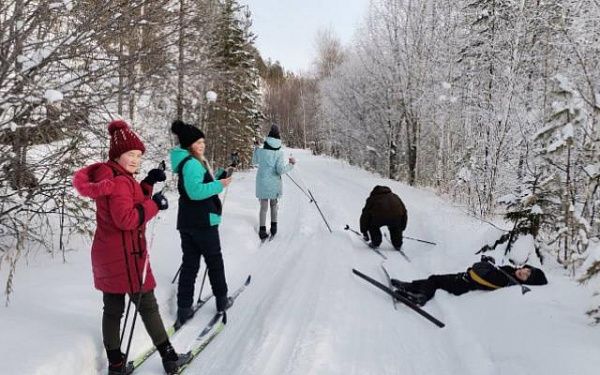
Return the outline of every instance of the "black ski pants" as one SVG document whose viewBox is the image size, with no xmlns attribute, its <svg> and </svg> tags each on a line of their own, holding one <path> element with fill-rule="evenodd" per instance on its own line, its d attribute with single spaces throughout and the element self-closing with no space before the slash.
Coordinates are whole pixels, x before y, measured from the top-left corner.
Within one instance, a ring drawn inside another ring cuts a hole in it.
<svg viewBox="0 0 600 375">
<path fill-rule="evenodd" d="M 432 298 L 437 290 L 440 289 L 444 290 L 454 295 L 461 295 L 473 290 L 480 289 L 468 276 L 464 271 L 460 273 L 453 274 L 433 275 L 429 276 L 427 279 L 415 280 L 410 283 L 406 286 L 407 291 L 411 292 L 424 294 L 428 300 Z"/>
<path fill-rule="evenodd" d="M 102 328 L 103 340 L 106 350 L 119 350 L 121 345 L 120 338 L 120 331 L 121 321 L 125 307 L 125 294 L 104 293 L 103 296 L 104 309 L 103 307 Z M 159 311 L 158 305 L 153 291 L 143 292 L 138 308 L 138 312 L 153 343 L 156 346 L 165 342 L 168 338 Z M 130 294 L 130 298 L 136 305 L 139 298 L 139 293 Z M 133 305 L 130 311 L 130 318 L 133 318 Z"/>
<path fill-rule="evenodd" d="M 208 275 L 214 296 L 217 298 L 226 296 L 228 291 L 224 269 L 224 264 L 220 244 L 220 240 L 217 226 L 212 226 L 203 228 L 180 230 L 181 244 L 183 253 L 182 260 L 182 264 L 178 287 L 177 302 L 178 308 L 188 308 L 192 306 L 194 299 L 194 291 L 195 283 L 200 266 L 200 262 L 201 256 L 203 256 L 208 270 Z"/>
<path fill-rule="evenodd" d="M 403 243 L 403 232 L 404 228 L 399 224 L 391 224 L 387 226 L 390 235 L 392 244 L 395 248 L 400 249 Z M 372 227 L 368 229 L 370 239 L 373 246 L 380 246 L 382 242 L 382 233 L 380 227 Z"/>
</svg>

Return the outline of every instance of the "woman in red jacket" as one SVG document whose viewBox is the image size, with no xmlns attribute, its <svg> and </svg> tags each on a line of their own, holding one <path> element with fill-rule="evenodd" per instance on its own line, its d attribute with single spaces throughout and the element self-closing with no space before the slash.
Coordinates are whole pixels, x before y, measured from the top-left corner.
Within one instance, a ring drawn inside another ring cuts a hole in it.
<svg viewBox="0 0 600 375">
<path fill-rule="evenodd" d="M 154 183 L 166 180 L 166 174 L 160 169 L 152 169 L 140 185 L 132 176 L 138 171 L 145 148 L 142 142 L 129 128 L 126 122 L 119 120 L 109 123 L 110 142 L 109 161 L 88 166 L 76 172 L 73 179 L 73 185 L 80 194 L 95 200 L 97 226 L 91 252 L 95 288 L 103 292 L 104 308 L 102 322 L 103 340 L 109 362 L 108 375 L 128 374 L 133 371 L 132 365 L 124 363 L 124 356 L 120 348 L 120 325 L 125 303 L 125 293 L 135 303 L 148 333 L 161 355 L 164 368 L 167 373 L 173 373 L 183 364 L 190 360 L 191 354 L 177 354 L 170 343 L 161 318 L 154 293 L 156 283 L 150 266 L 145 235 L 146 223 L 168 206 L 166 198 L 160 192 L 151 196 Z"/>
</svg>

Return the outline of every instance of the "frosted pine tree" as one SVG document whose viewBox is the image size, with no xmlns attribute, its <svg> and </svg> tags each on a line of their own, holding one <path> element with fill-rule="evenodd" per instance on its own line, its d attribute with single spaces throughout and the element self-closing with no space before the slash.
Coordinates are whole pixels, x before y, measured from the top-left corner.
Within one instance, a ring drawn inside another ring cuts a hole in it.
<svg viewBox="0 0 600 375">
<path fill-rule="evenodd" d="M 208 136 L 215 144 L 209 146 L 209 156 L 219 164 L 226 163 L 231 153 L 238 151 L 242 164 L 246 164 L 250 160 L 252 140 L 257 134 L 258 128 L 263 117 L 260 107 L 259 76 L 257 67 L 256 56 L 257 52 L 254 46 L 254 35 L 250 32 L 251 19 L 249 11 L 238 4 L 237 0 L 226 0 L 221 3 L 221 12 L 218 19 L 213 42 L 210 47 L 212 54 L 212 66 L 216 73 L 216 81 L 215 90 L 219 97 L 214 105 L 208 119 L 207 128 Z"/>
<path fill-rule="evenodd" d="M 552 215 L 550 232 L 554 233 L 548 243 L 557 249 L 557 260 L 566 266 L 580 264 L 582 255 L 587 248 L 590 235 L 597 235 L 597 229 L 593 229 L 590 220 L 595 220 L 594 215 L 595 209 L 590 209 L 590 205 L 597 205 L 587 198 L 585 192 L 591 184 L 597 187 L 597 175 L 592 171 L 594 161 L 590 157 L 597 146 L 590 114 L 584 99 L 567 77 L 558 74 L 555 78 L 556 88 L 554 92 L 553 113 L 546 125 L 533 136 L 538 147 L 535 151 L 537 164 L 544 166 L 545 172 L 552 178 L 547 184 L 551 197 L 552 206 L 547 213 Z"/>
</svg>

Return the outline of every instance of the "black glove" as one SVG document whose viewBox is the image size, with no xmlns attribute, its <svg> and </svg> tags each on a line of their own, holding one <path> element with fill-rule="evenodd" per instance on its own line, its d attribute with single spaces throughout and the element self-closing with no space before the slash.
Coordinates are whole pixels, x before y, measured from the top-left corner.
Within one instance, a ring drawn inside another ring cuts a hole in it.
<svg viewBox="0 0 600 375">
<path fill-rule="evenodd" d="M 370 241 L 369 240 L 369 236 L 367 232 L 363 232 L 362 234 L 363 236 L 363 240 L 366 242 Z"/>
<path fill-rule="evenodd" d="M 161 193 L 163 192 L 156 192 L 152 197 L 152 199 L 156 204 L 159 210 L 166 210 L 168 207 L 168 201 L 166 197 Z"/>
<path fill-rule="evenodd" d="M 157 182 L 162 182 L 166 180 L 166 176 L 165 171 L 159 168 L 155 168 L 155 169 L 150 170 L 146 178 L 144 178 L 143 182 L 145 182 L 151 185 L 153 185 Z"/>
<path fill-rule="evenodd" d="M 485 255 L 482 255 L 481 257 L 481 261 L 484 262 L 488 262 L 490 263 L 495 264 L 495 259 L 493 257 Z"/>
<path fill-rule="evenodd" d="M 231 167 L 227 167 L 227 169 L 220 172 L 219 177 L 218 175 L 217 180 L 219 180 L 231 177 L 232 173 L 233 175 L 234 168 L 230 166 Z"/>
</svg>

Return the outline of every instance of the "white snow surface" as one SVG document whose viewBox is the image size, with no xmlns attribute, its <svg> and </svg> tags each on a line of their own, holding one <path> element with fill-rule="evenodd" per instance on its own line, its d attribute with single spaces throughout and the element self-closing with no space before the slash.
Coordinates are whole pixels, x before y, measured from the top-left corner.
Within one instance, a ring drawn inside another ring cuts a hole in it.
<svg viewBox="0 0 600 375">
<path fill-rule="evenodd" d="M 316 208 L 288 178 L 284 178 L 284 194 L 280 203 L 279 232 L 275 239 L 260 246 L 257 236 L 258 203 L 254 195 L 255 170 L 236 173 L 225 197 L 223 221 L 220 228 L 227 280 L 232 291 L 251 273 L 252 282 L 228 313 L 228 325 L 196 359 L 186 373 L 210 375 L 307 374 L 398 374 L 525 375 L 529 374 L 596 375 L 600 366 L 600 327 L 591 326 L 584 313 L 590 306 L 591 290 L 574 282 L 556 265 L 544 265 L 550 283 L 522 296 L 520 288 L 511 287 L 491 292 L 476 291 L 457 297 L 441 291 L 424 308 L 447 325 L 440 329 L 401 304 L 395 311 L 390 297 L 352 274 L 353 267 L 384 282 L 381 266 L 383 259 L 366 247 L 358 236 L 342 229 L 346 223 L 357 229 L 360 212 L 371 189 L 377 184 L 389 186 L 405 201 L 410 217 L 405 235 L 437 242 L 437 247 L 405 239 L 403 249 L 413 262 L 408 263 L 385 239 L 381 249 L 389 259 L 384 264 L 393 277 L 405 280 L 423 278 L 432 273 L 460 272 L 479 258 L 473 252 L 500 235 L 497 230 L 473 218 L 432 193 L 379 177 L 334 159 L 313 156 L 307 151 L 293 150 L 298 163 L 290 175 L 303 186 L 310 188 L 334 231 L 328 232 Z M 15 291 L 9 306 L 0 308 L 1 353 L 0 374 L 105 374 L 107 370 L 101 335 L 102 294 L 93 288 L 89 252 L 90 240 L 71 240 L 64 265 L 60 255 L 50 259 L 42 253 L 21 262 L 14 282 Z M 152 267 L 158 284 L 156 292 L 165 324 L 172 324 L 176 313 L 176 287 L 170 282 L 180 263 L 180 244 L 176 225 L 177 192 L 169 192 L 170 207 L 148 226 Z M 171 340 L 178 351 L 184 351 L 216 310 L 213 299 Z M 139 319 L 132 349 L 132 357 L 152 345 Z M 158 354 L 146 362 L 135 374 L 163 374 Z M 503 248 L 492 254 L 502 263 Z M 3 266 L 0 275 L 5 282 L 7 269 Z"/>
</svg>

